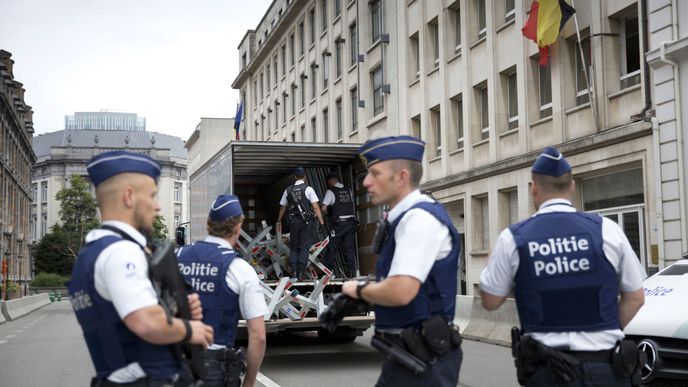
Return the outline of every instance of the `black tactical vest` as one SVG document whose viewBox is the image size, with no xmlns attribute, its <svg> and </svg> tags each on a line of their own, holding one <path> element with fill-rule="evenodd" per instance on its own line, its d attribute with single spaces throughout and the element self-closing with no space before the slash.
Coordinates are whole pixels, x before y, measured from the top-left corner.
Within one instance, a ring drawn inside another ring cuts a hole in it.
<svg viewBox="0 0 688 387">
<path fill-rule="evenodd" d="M 354 215 L 354 205 L 352 195 L 350 190 L 345 187 L 341 188 L 335 187 L 331 187 L 330 189 L 333 193 L 335 198 L 335 202 L 331 206 L 331 210 L 332 216 L 336 219 L 342 216 L 350 216 Z"/>
<path fill-rule="evenodd" d="M 306 196 L 305 192 L 308 187 L 310 187 L 306 184 L 293 185 L 287 187 L 287 193 L 288 209 L 290 216 L 301 217 L 301 215 L 297 206 L 300 204 L 305 216 L 310 216 L 313 214 L 311 204 Z"/>
</svg>

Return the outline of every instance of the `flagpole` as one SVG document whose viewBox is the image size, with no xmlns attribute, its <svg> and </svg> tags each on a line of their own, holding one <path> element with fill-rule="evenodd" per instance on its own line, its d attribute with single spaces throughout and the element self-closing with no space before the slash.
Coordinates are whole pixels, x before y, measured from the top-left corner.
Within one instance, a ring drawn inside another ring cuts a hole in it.
<svg viewBox="0 0 688 387">
<path fill-rule="evenodd" d="M 597 104 L 597 100 L 593 98 L 592 90 L 588 73 L 588 69 L 585 61 L 584 54 L 582 46 L 581 37 L 580 31 L 577 19 L 577 13 L 573 14 L 577 37 L 578 46 L 586 83 L 588 97 L 589 97 L 590 104 L 596 129 L 599 133 L 600 127 L 598 119 Z M 590 38 L 591 62 L 592 66 L 592 38 Z M 574 0 L 571 0 L 571 6 L 575 9 L 575 5 Z"/>
</svg>

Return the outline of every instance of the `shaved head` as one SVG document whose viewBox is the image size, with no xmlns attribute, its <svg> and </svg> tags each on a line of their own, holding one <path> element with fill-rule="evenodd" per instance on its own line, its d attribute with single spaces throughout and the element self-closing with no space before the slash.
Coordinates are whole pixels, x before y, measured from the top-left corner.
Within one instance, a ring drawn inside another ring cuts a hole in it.
<svg viewBox="0 0 688 387">
<path fill-rule="evenodd" d="M 126 187 L 131 187 L 136 190 L 144 185 L 147 179 L 151 179 L 150 177 L 139 173 L 122 173 L 111 177 L 100 184 L 96 188 L 96 197 L 101 208 L 113 205 L 121 195 L 123 191 Z"/>
</svg>

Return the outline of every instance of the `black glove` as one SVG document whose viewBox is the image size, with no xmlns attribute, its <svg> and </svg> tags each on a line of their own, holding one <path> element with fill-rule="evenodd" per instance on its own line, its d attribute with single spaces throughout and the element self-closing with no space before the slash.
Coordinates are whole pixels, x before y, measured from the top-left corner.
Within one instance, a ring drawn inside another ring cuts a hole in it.
<svg viewBox="0 0 688 387">
<path fill-rule="evenodd" d="M 337 326 L 343 319 L 346 315 L 359 315 L 367 313 L 369 309 L 368 303 L 362 300 L 352 298 L 342 293 L 338 293 L 329 304 L 326 310 L 320 314 L 319 319 L 321 326 L 322 327 L 331 333 L 334 332 Z"/>
</svg>

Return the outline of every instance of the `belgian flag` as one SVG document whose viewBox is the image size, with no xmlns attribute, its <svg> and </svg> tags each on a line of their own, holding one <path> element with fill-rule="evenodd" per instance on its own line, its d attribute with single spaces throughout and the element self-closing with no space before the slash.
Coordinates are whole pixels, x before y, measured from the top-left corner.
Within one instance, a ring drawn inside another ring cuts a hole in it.
<svg viewBox="0 0 688 387">
<path fill-rule="evenodd" d="M 534 0 L 531 5 L 530 15 L 522 29 L 523 36 L 534 41 L 540 49 L 540 59 L 539 64 L 544 67 L 548 62 L 548 52 L 549 46 L 557 41 L 561 30 L 569 19 L 575 13 L 575 9 L 570 6 L 563 0 Z"/>
</svg>

